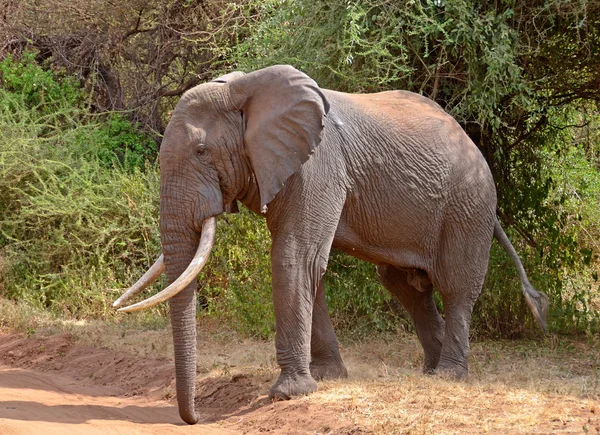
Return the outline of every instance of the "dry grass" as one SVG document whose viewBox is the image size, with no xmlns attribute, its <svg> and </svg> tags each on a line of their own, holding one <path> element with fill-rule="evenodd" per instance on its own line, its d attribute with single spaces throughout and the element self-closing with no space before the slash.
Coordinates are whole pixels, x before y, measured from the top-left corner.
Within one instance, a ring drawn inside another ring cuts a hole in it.
<svg viewBox="0 0 600 435">
<path fill-rule="evenodd" d="M 380 434 L 428 434 L 501 433 L 505 434 L 556 433 L 600 433 L 600 346 L 597 338 L 585 341 L 556 337 L 534 341 L 489 341 L 473 344 L 470 362 L 470 378 L 468 382 L 460 383 L 419 374 L 422 356 L 417 340 L 412 336 L 400 336 L 390 340 L 374 340 L 345 347 L 344 352 L 351 374 L 349 380 L 327 383 L 309 400 L 342 406 L 342 417 L 353 421 L 370 432 Z"/>
<path fill-rule="evenodd" d="M 350 419 L 373 433 L 437 434 L 488 433 L 549 433 L 556 430 L 567 430 L 573 433 L 582 433 L 589 417 L 594 416 L 600 411 L 597 400 L 583 399 L 567 396 L 559 397 L 504 384 L 457 383 L 416 375 L 409 375 L 389 380 L 331 385 L 311 399 L 341 405 L 343 409 L 342 418 Z"/>
</svg>

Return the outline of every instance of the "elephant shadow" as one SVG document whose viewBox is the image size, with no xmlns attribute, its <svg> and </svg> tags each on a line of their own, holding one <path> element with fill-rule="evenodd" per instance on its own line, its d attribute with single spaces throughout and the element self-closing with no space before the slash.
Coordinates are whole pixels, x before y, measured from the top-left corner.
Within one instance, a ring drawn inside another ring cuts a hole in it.
<svg viewBox="0 0 600 435">
<path fill-rule="evenodd" d="M 237 374 L 233 376 L 223 376 L 206 378 L 198 382 L 196 386 L 197 390 L 195 401 L 196 409 L 200 412 L 201 423 L 211 423 L 227 419 L 232 417 L 245 415 L 273 402 L 268 396 L 268 389 L 274 380 L 272 375 L 261 375 Z"/>
</svg>

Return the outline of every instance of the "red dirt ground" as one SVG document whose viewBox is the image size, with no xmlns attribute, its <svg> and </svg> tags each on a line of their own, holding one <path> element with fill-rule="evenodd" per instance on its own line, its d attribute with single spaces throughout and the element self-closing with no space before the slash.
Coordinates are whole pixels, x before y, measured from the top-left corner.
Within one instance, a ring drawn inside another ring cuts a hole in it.
<svg viewBox="0 0 600 435">
<path fill-rule="evenodd" d="M 157 434 L 198 433 L 219 435 L 276 433 L 297 434 L 315 433 L 358 434 L 364 432 L 350 424 L 336 423 L 335 406 L 322 409 L 307 402 L 297 401 L 271 403 L 265 393 L 273 380 L 272 376 L 244 375 L 198 378 L 196 403 L 203 419 L 197 426 L 188 426 L 180 421 L 173 398 L 174 384 L 174 368 L 172 362 L 165 360 L 153 360 L 121 352 L 78 345 L 68 336 L 34 337 L 0 334 L 0 434 L 9 435 L 38 433 L 43 434 Z"/>
</svg>

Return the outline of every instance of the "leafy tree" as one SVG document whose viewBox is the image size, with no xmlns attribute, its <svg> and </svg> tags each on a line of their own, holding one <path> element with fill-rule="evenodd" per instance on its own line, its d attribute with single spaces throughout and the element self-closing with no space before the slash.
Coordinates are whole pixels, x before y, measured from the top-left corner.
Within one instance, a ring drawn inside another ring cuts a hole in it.
<svg viewBox="0 0 600 435">
<path fill-rule="evenodd" d="M 97 112 L 111 110 L 126 111 L 132 121 L 155 133 L 162 133 L 168 113 L 182 94 L 188 89 L 212 77 L 214 69 L 222 66 L 227 52 L 236 40 L 236 27 L 244 28 L 244 19 L 238 19 L 234 28 L 230 28 L 230 22 L 239 15 L 236 3 L 225 0 L 137 0 L 118 2 L 107 2 L 103 0 L 25 0 L 17 2 L 10 0 L 0 0 L 0 59 L 11 53 L 18 56 L 25 51 L 35 51 L 37 62 L 55 70 L 60 68 L 76 78 L 89 93 L 92 109 Z"/>
</svg>

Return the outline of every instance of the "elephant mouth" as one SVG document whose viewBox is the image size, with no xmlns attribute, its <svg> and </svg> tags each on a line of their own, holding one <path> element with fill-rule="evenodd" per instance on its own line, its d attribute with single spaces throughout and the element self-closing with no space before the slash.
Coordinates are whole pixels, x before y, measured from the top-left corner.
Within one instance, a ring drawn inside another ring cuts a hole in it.
<svg viewBox="0 0 600 435">
<path fill-rule="evenodd" d="M 169 286 L 157 294 L 140 302 L 128 306 L 122 307 L 126 302 L 149 286 L 153 282 L 163 273 L 165 269 L 164 256 L 161 254 L 155 262 L 145 274 L 119 298 L 113 303 L 113 307 L 117 308 L 121 312 L 134 312 L 152 307 L 171 298 L 180 292 L 194 280 L 203 268 L 208 260 L 215 241 L 216 229 L 216 218 L 212 217 L 205 220 L 202 226 L 201 236 L 197 250 L 193 258 L 188 266 L 182 274 Z"/>
</svg>

